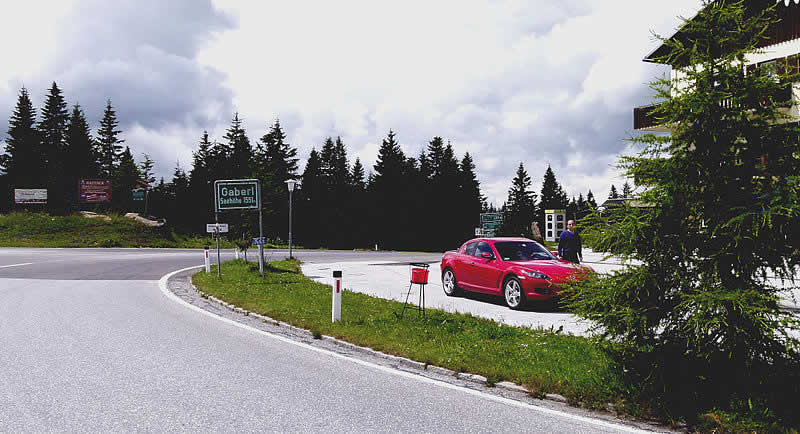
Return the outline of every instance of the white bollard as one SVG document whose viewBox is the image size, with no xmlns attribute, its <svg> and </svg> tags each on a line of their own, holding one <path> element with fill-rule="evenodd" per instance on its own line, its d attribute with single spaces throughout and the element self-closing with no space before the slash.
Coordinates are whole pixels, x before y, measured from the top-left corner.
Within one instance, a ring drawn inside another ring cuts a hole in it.
<svg viewBox="0 0 800 434">
<path fill-rule="evenodd" d="M 204 262 L 205 264 L 205 272 L 208 273 L 210 272 L 210 266 L 209 251 L 209 247 L 207 246 L 205 246 L 205 252 L 204 250 L 205 256 Z"/>
<path fill-rule="evenodd" d="M 237 246 L 235 249 L 235 259 L 238 260 L 239 258 L 239 249 Z"/>
<path fill-rule="evenodd" d="M 341 288 L 342 272 L 340 271 L 333 271 L 334 284 L 332 291 L 332 322 L 341 321 L 341 294 L 342 286 Z"/>
</svg>

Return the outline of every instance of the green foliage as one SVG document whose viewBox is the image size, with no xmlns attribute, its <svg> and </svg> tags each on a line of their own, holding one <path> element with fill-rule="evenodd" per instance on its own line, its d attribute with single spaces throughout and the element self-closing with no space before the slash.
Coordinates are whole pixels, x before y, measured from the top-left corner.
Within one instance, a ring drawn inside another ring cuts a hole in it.
<svg viewBox="0 0 800 434">
<path fill-rule="evenodd" d="M 533 236 L 531 230 L 531 223 L 536 217 L 537 206 L 536 205 L 536 194 L 529 189 L 531 185 L 531 180 L 526 171 L 522 163 L 520 163 L 508 193 L 508 198 L 504 208 L 503 223 L 498 231 L 498 235 L 509 236 L 521 236 L 529 238 Z M 540 229 L 545 227 L 541 224 Z"/>
<path fill-rule="evenodd" d="M 97 142 L 99 150 L 100 160 L 100 175 L 106 179 L 110 179 L 114 176 L 115 170 L 122 153 L 122 143 L 125 141 L 119 138 L 121 131 L 117 129 L 118 123 L 115 111 L 111 104 L 111 100 L 107 100 L 107 104 L 105 108 L 101 122 L 97 132 Z"/>
<path fill-rule="evenodd" d="M 620 165 L 643 191 L 636 196 L 637 207 L 626 206 L 584 219 L 584 236 L 596 249 L 638 261 L 606 277 L 591 277 L 576 287 L 570 305 L 576 314 L 595 321 L 605 337 L 605 346 L 633 387 L 671 416 L 690 418 L 713 406 L 738 412 L 737 402 L 760 402 L 778 420 L 791 425 L 800 422 L 794 403 L 786 397 L 800 394 L 800 348 L 796 335 L 799 318 L 778 308 L 782 290 L 765 278 L 773 272 L 794 286 L 800 208 L 800 128 L 781 111 L 788 103 L 777 98 L 783 85 L 773 74 L 746 73 L 742 65 L 746 54 L 753 51 L 771 20 L 770 9 L 753 11 L 743 1 L 719 1 L 710 3 L 680 30 L 684 36 L 665 41 L 670 50 L 664 61 L 681 66 L 686 75 L 675 83 L 663 78 L 652 85 L 663 102 L 657 111 L 662 123 L 674 127 L 672 137 L 648 135 L 632 139 L 643 149 L 637 156 L 621 158 Z M 766 166 L 755 161 L 763 154 L 770 155 Z"/>
<path fill-rule="evenodd" d="M 193 282 L 204 292 L 248 310 L 310 330 L 315 334 L 332 336 L 363 346 L 461 372 L 477 373 L 494 382 L 509 381 L 524 385 L 538 394 L 559 393 L 573 400 L 601 406 L 618 400 L 622 385 L 619 377 L 609 369 L 608 360 L 589 339 L 555 333 L 549 330 L 512 327 L 467 314 L 456 314 L 433 309 L 427 309 L 427 320 L 407 313 L 401 320 L 394 314 L 402 309 L 402 303 L 344 290 L 342 294 L 342 320 L 332 324 L 330 319 L 331 287 L 327 285 L 312 281 L 301 274 L 298 261 L 270 262 L 266 268 L 265 277 L 261 278 L 256 265 L 234 260 L 222 264 L 222 283 L 217 278 L 215 269 L 210 273 L 199 272 L 193 276 Z"/>
</svg>

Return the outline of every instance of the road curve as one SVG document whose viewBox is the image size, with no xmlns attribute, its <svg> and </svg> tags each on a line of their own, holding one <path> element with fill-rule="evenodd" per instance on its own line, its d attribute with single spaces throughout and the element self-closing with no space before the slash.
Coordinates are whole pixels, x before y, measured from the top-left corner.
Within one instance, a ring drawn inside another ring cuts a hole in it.
<svg viewBox="0 0 800 434">
<path fill-rule="evenodd" d="M 59 249 L 0 249 L 0 409 L 0 431 L 223 431 L 384 432 L 388 431 L 613 432 L 637 430 L 627 425 L 587 419 L 569 412 L 543 410 L 527 403 L 515 403 L 480 392 L 392 370 L 361 360 L 289 342 L 190 308 L 165 293 L 159 285 L 159 270 L 198 265 L 198 251 Z"/>
</svg>

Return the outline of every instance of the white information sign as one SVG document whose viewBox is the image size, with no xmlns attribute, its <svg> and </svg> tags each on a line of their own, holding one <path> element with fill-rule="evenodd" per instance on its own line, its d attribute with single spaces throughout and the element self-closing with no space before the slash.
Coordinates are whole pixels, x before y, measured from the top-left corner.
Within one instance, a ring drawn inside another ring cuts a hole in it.
<svg viewBox="0 0 800 434">
<path fill-rule="evenodd" d="M 207 233 L 215 233 L 216 231 L 216 227 L 219 226 L 219 232 L 221 233 L 225 233 L 229 232 L 229 227 L 227 223 L 222 223 L 214 224 L 216 223 L 206 224 L 206 229 Z"/>
<path fill-rule="evenodd" d="M 15 204 L 47 204 L 47 189 L 14 189 Z"/>
</svg>

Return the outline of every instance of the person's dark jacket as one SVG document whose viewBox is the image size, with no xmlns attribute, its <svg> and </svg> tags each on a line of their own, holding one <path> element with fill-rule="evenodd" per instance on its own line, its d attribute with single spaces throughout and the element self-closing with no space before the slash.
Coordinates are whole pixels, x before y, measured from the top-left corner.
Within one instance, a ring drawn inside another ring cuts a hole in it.
<svg viewBox="0 0 800 434">
<path fill-rule="evenodd" d="M 582 244 L 580 235 L 579 235 L 568 230 L 563 231 L 559 239 L 558 248 L 558 256 L 571 262 L 578 263 L 582 260 Z"/>
</svg>

